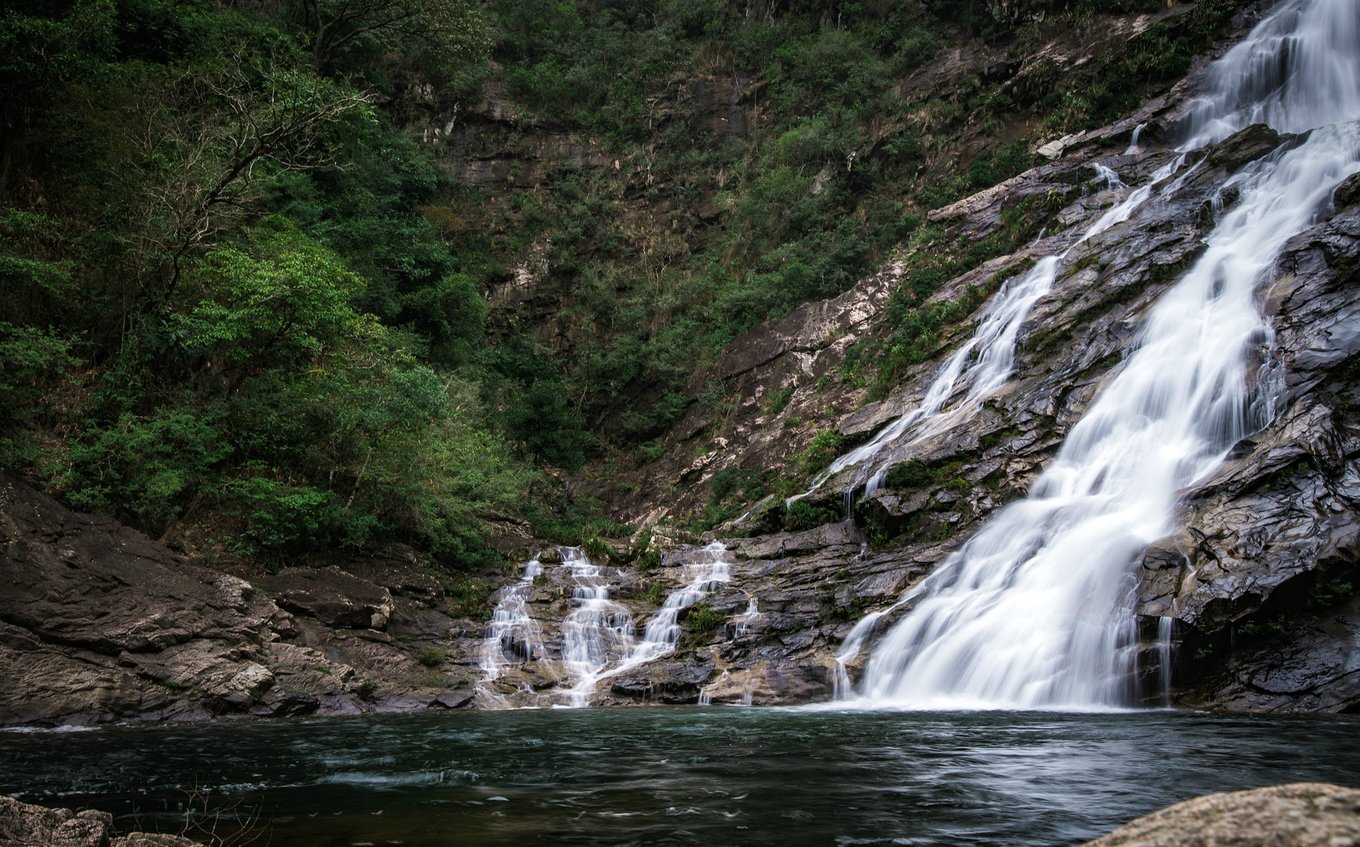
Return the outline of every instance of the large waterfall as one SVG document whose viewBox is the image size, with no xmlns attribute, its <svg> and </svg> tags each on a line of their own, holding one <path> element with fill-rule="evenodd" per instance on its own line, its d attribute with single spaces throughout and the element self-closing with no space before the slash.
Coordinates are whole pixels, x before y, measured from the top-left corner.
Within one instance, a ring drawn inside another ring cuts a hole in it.
<svg viewBox="0 0 1360 847">
<path fill-rule="evenodd" d="M 1282 132 L 1312 131 L 1302 143 L 1287 146 L 1243 169 L 1228 180 L 1241 199 L 1218 222 L 1200 259 L 1152 308 L 1139 344 L 1067 438 L 1026 499 L 1004 509 L 900 602 L 912 607 L 873 649 L 858 695 L 871 703 L 919 708 L 1092 708 L 1127 705 L 1135 642 L 1131 565 L 1147 544 L 1173 530 L 1177 492 L 1216 468 L 1236 441 L 1269 423 L 1272 413 L 1271 328 L 1260 312 L 1257 291 L 1289 238 L 1311 225 L 1342 179 L 1360 169 L 1360 132 L 1352 121 L 1360 118 L 1360 4 L 1353 0 L 1292 0 L 1282 5 L 1207 72 L 1207 91 L 1188 119 L 1186 150 L 1214 142 L 1253 122 L 1266 121 Z M 858 649 L 877 616 L 857 627 L 841 656 Z"/>
</svg>

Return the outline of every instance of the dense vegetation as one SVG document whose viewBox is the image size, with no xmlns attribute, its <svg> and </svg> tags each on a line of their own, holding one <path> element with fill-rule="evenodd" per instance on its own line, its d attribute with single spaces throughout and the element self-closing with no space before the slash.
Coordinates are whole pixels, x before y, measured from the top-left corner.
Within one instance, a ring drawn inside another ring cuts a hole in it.
<svg viewBox="0 0 1360 847">
<path fill-rule="evenodd" d="M 1154 31 L 1107 73 L 1007 87 L 979 77 L 957 91 L 914 90 L 902 84 L 945 44 L 979 39 L 999 50 L 1033 36 L 1040 12 L 1077 19 L 1101 10 L 1161 7 L 1161 0 L 916 0 L 767 0 L 499 0 L 486 6 L 467 0 L 10 0 L 0 12 L 0 442 L 4 463 L 79 507 L 107 512 L 170 541 L 271 557 L 393 539 L 415 544 L 456 569 L 489 564 L 488 521 L 520 521 L 538 535 L 570 542 L 606 529 L 593 502 L 567 497 L 559 479 L 593 457 L 654 456 L 657 436 L 695 402 L 715 402 L 722 388 L 705 384 L 705 369 L 733 336 L 806 300 L 838 294 L 920 226 L 925 211 L 1031 165 L 1024 129 L 1067 130 L 1109 118 L 1138 97 L 1116 74 L 1134 74 L 1146 83 L 1178 74 L 1227 6 L 1210 2 L 1193 27 Z M 527 135 L 547 128 L 595 140 L 625 167 L 564 166 L 537 183 L 494 197 L 449 178 L 409 126 L 428 99 L 450 108 L 477 103 L 494 83 L 509 93 Z M 489 316 L 485 294 L 534 243 L 548 244 L 557 334 L 546 331 L 542 312 Z M 760 102 L 761 131 L 732 137 L 700 129 L 682 100 L 688 81 L 727 77 Z M 962 160 L 949 147 L 960 133 L 993 139 Z"/>
<path fill-rule="evenodd" d="M 145 0 L 80 0 L 68 3 L 22 3 L 0 16 L 0 87 L 5 90 L 1 226 L 0 356 L 5 459 L 79 507 L 102 510 L 171 540 L 192 528 L 251 553 L 279 553 L 386 538 L 405 539 L 463 566 L 488 560 L 482 520 L 496 515 L 526 517 L 555 504 L 522 496 L 543 487 L 530 455 L 509 442 L 486 390 L 482 296 L 477 278 L 445 244 L 423 210 L 449 191 L 426 154 L 387 121 L 377 104 L 400 75 L 428 76 L 482 60 L 489 45 L 488 27 L 474 5 L 430 2 L 247 4 Z"/>
<path fill-rule="evenodd" d="M 473 189 L 464 194 L 459 214 L 485 223 L 462 248 L 486 249 L 502 261 L 521 261 L 533 244 L 546 245 L 549 290 L 518 318 L 556 340 L 564 388 L 597 438 L 607 471 L 658 455 L 661 435 L 694 404 L 720 406 L 725 388 L 709 379 L 709 369 L 727 342 L 763 320 L 778 318 L 804 302 L 841 293 L 922 227 L 926 212 L 1018 173 L 1037 162 L 1030 150 L 1038 139 L 1095 126 L 1124 114 L 1148 89 L 1180 77 L 1231 15 L 1231 2 L 1210 2 L 1153 28 L 1121 50 L 1068 74 L 1052 62 L 1024 63 L 1053 32 L 1100 28 L 1099 13 L 1166 10 L 1165 0 L 966 0 L 758 2 L 560 2 L 556 0 L 503 0 L 495 6 L 499 35 L 491 55 L 522 135 L 557 133 L 597 141 L 614 168 L 571 163 L 512 183 L 502 204 Z M 702 114 L 705 86 L 728 85 L 753 119 L 744 132 L 716 130 Z M 900 372 L 906 345 L 895 342 L 865 353 L 854 377 L 883 390 Z M 991 57 L 939 89 L 923 71 L 946 49 L 968 44 Z M 968 258 L 1014 245 L 959 245 L 947 265 L 958 272 Z M 945 278 L 937 268 L 918 275 L 917 301 Z"/>
</svg>

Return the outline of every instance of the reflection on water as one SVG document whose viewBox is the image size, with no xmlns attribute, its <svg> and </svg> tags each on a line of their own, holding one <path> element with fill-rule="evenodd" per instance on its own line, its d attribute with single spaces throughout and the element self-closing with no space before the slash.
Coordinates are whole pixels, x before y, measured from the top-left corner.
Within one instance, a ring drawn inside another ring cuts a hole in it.
<svg viewBox="0 0 1360 847">
<path fill-rule="evenodd" d="M 1169 802 L 1208 792 L 1301 780 L 1320 780 L 1360 786 L 1360 736 L 1353 721 L 1333 719 L 1228 718 L 1163 712 L 1108 715 L 1058 715 L 1047 713 L 865 713 L 820 710 L 674 709 L 657 710 L 537 711 L 106 729 L 90 733 L 0 733 L 0 791 L 32 802 L 97 807 L 114 812 L 121 827 L 180 831 L 186 798 L 196 789 L 207 796 L 208 811 L 225 819 L 266 821 L 271 845 L 708 844 L 962 845 L 973 844 L 1050 845 L 1079 843 Z"/>
</svg>

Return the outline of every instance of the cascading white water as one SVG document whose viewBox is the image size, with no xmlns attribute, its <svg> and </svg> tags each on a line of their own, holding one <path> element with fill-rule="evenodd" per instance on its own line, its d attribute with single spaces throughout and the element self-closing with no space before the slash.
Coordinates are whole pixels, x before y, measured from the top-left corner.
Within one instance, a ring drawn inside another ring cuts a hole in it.
<svg viewBox="0 0 1360 847">
<path fill-rule="evenodd" d="M 563 622 L 563 664 L 575 682 L 567 692 L 569 705 L 575 708 L 587 707 L 596 685 L 609 668 L 632 654 L 635 645 L 633 620 L 627 608 L 610 599 L 608 583 L 599 567 L 579 548 L 563 548 L 563 566 L 568 568 L 574 584 L 572 595 L 573 610 Z"/>
<path fill-rule="evenodd" d="M 1158 621 L 1157 647 L 1159 680 L 1162 696 L 1163 706 L 1171 707 L 1173 658 L 1173 645 L 1172 641 L 1175 618 L 1168 616 L 1161 616 Z"/>
<path fill-rule="evenodd" d="M 1262 122 L 1281 132 L 1296 133 L 1360 117 L 1360 6 L 1353 0 L 1288 0 L 1253 29 L 1250 35 L 1207 69 L 1202 95 L 1195 100 L 1188 118 L 1185 149 L 1195 149 L 1220 140 L 1249 125 Z"/>
<path fill-rule="evenodd" d="M 806 492 L 789 499 L 790 503 L 815 491 L 827 480 L 848 468 L 863 467 L 847 492 L 847 501 L 861 485 L 868 494 L 880 488 L 892 462 L 876 462 L 889 448 L 903 449 L 943 429 L 980 406 L 982 401 L 1006 383 L 1013 368 L 1018 335 L 1026 317 L 1037 301 L 1050 291 L 1063 259 L 1075 248 L 1129 218 L 1150 195 L 1152 188 L 1180 168 L 1184 157 L 1173 160 L 1153 175 L 1148 184 L 1130 193 L 1122 202 L 1110 208 L 1063 253 L 1042 257 L 1025 275 L 1007 280 L 985 308 L 974 334 L 946 360 L 931 382 L 921 402 L 875 434 L 870 440 L 841 456 L 813 479 Z M 1109 188 L 1124 187 L 1117 173 L 1103 164 L 1093 164 L 1099 179 Z M 964 388 L 964 396 L 946 409 L 946 404 Z"/>
<path fill-rule="evenodd" d="M 534 579 L 543 572 L 540 560 L 536 557 L 527 562 L 520 580 L 503 589 L 487 630 L 480 657 L 480 667 L 484 674 L 483 685 L 499 679 L 502 668 L 513 662 L 526 662 L 542 656 L 543 648 L 540 626 L 527 613 L 527 601 L 533 589 Z"/>
<path fill-rule="evenodd" d="M 642 639 L 635 643 L 630 654 L 616 667 L 603 674 L 599 678 L 621 674 L 670 652 L 674 649 L 683 631 L 678 622 L 680 612 L 696 604 L 721 584 L 731 580 L 730 563 L 726 547 L 720 542 L 715 541 L 696 553 L 684 565 L 688 584 L 669 594 L 662 606 L 647 623 Z"/>
<path fill-rule="evenodd" d="M 1360 169 L 1360 130 L 1351 122 L 1360 118 L 1360 5 L 1354 0 L 1291 0 L 1269 17 L 1212 69 L 1208 77 L 1217 88 L 1194 112 L 1188 148 L 1215 140 L 1255 120 L 1270 120 L 1283 130 L 1315 129 L 1304 143 L 1251 164 L 1230 179 L 1241 199 L 1217 224 L 1198 263 L 1153 306 L 1140 345 L 1072 431 L 1025 501 L 1008 506 L 897 605 L 915 604 L 872 652 L 860 695 L 872 704 L 928 708 L 1086 708 L 1128 705 L 1135 636 L 1130 565 L 1147 544 L 1172 530 L 1176 492 L 1217 467 L 1235 441 L 1267 424 L 1273 412 L 1268 357 L 1272 334 L 1257 305 L 1256 289 L 1290 237 L 1309 226 L 1341 180 Z M 861 647 L 877 617 L 856 627 L 839 657 L 843 666 Z"/>
<path fill-rule="evenodd" d="M 754 596 L 748 596 L 748 603 L 747 608 L 741 615 L 737 617 L 734 633 L 734 637 L 739 638 L 746 636 L 749 632 L 750 628 L 760 615 L 757 598 Z"/>
</svg>

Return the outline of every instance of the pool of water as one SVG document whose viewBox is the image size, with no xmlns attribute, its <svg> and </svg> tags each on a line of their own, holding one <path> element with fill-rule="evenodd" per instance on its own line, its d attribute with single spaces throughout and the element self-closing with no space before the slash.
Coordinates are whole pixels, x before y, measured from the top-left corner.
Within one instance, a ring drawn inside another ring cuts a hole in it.
<svg viewBox="0 0 1360 847">
<path fill-rule="evenodd" d="M 1360 734 L 1354 719 L 1229 717 L 1162 712 L 1112 714 L 867 712 L 791 709 L 669 708 L 663 709 L 557 710 L 103 728 L 86 732 L 0 732 L 0 791 L 33 802 L 113 811 L 120 828 L 171 831 L 215 826 L 219 836 L 242 832 L 271 845 L 775 845 L 1075 845 L 1168 803 L 1214 791 L 1316 779 L 1360 787 Z"/>
</svg>

